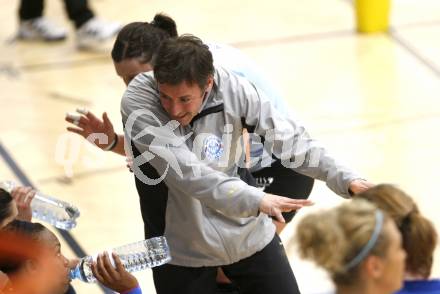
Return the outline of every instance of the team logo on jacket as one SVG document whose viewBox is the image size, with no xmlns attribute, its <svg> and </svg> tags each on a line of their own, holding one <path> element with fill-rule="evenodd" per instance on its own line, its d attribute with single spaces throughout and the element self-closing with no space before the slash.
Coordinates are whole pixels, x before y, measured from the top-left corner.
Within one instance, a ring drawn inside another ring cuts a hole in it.
<svg viewBox="0 0 440 294">
<path fill-rule="evenodd" d="M 218 137 L 214 135 L 209 135 L 211 136 L 206 137 L 203 142 L 203 152 L 205 156 L 206 159 L 211 160 L 219 160 L 222 155 L 224 151 L 224 148 L 222 140 Z"/>
</svg>

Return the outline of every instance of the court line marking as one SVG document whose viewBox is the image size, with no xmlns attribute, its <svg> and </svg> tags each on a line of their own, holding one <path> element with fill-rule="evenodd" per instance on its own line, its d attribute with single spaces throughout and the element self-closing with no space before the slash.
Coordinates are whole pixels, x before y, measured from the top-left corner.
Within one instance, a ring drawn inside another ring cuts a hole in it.
<svg viewBox="0 0 440 294">
<path fill-rule="evenodd" d="M 60 92 L 50 92 L 49 94 L 49 98 L 60 101 L 71 103 L 77 105 L 79 104 L 83 106 L 89 106 L 92 104 L 91 101 L 86 99 L 87 98 L 76 97 L 73 95 L 68 94 Z"/>
<path fill-rule="evenodd" d="M 436 114 L 424 114 L 413 116 L 397 118 L 394 118 L 386 121 L 374 122 L 369 123 L 350 127 L 351 126 L 346 126 L 338 128 L 324 129 L 317 129 L 314 133 L 322 135 L 333 134 L 351 133 L 355 131 L 362 130 L 368 130 L 389 127 L 395 125 L 401 125 L 415 122 L 420 121 L 434 119 L 440 119 L 440 113 Z"/>
<path fill-rule="evenodd" d="M 118 165 L 119 166 L 104 168 L 97 169 L 82 171 L 84 172 L 75 172 L 73 176 L 71 177 L 67 177 L 64 175 L 58 175 L 52 176 L 38 180 L 39 183 L 44 183 L 44 184 L 56 182 L 57 183 L 65 185 L 69 185 L 76 180 L 80 180 L 83 178 L 89 178 L 95 176 L 100 176 L 105 174 L 109 174 L 122 171 L 124 170 L 128 170 L 128 168 L 124 166 Z"/>
<path fill-rule="evenodd" d="M 401 25 L 391 26 L 390 24 L 388 32 L 385 33 L 389 38 L 399 45 L 409 53 L 417 60 L 424 65 L 433 72 L 436 76 L 440 78 L 440 69 L 436 65 L 436 64 L 426 57 L 422 55 L 418 49 L 403 37 L 399 34 L 398 29 L 402 27 L 403 28 L 408 28 L 423 27 L 422 23 L 426 23 L 426 26 L 440 25 L 440 20 L 430 20 L 432 21 L 423 22 L 409 23 Z M 354 4 L 351 0 L 352 8 L 355 9 Z"/>
<path fill-rule="evenodd" d="M 403 37 L 402 37 L 396 29 L 392 28 L 391 27 L 388 36 L 389 36 L 391 40 L 395 41 L 395 43 L 399 45 L 409 53 L 417 60 L 422 64 L 426 66 L 433 73 L 438 77 L 440 78 L 440 70 L 433 61 L 426 57 L 413 45 Z"/>
<path fill-rule="evenodd" d="M 229 43 L 232 46 L 240 49 L 244 48 L 259 47 L 265 47 L 280 44 L 293 43 L 309 41 L 316 41 L 323 40 L 331 38 L 342 37 L 355 36 L 356 34 L 355 30 L 352 29 L 348 30 L 339 30 L 324 32 L 319 32 L 300 35 L 297 35 L 268 39 L 252 40 Z"/>
</svg>

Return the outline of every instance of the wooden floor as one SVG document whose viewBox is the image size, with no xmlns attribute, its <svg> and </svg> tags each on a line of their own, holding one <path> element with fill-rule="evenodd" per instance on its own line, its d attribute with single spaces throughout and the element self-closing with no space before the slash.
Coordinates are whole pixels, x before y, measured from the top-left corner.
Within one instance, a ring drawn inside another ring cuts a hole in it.
<svg viewBox="0 0 440 294">
<path fill-rule="evenodd" d="M 322 141 L 333 153 L 375 183 L 388 182 L 398 184 L 416 198 L 423 212 L 440 228 L 440 201 L 437 183 L 440 163 L 440 95 L 440 0 L 394 0 L 392 15 L 392 31 L 388 34 L 362 36 L 355 33 L 352 2 L 343 0 L 204 1 L 136 0 L 92 0 L 91 5 L 101 17 L 124 22 L 150 20 L 156 12 L 165 12 L 176 19 L 180 33 L 192 33 L 208 40 L 231 44 L 241 49 L 259 64 L 282 91 L 290 106 L 307 125 L 312 135 Z M 97 112 L 107 111 L 120 130 L 119 102 L 124 89 L 122 81 L 115 75 L 108 52 L 78 52 L 74 45 L 74 33 L 63 12 L 62 1 L 46 0 L 46 15 L 71 29 L 69 40 L 60 44 L 20 43 L 11 40 L 17 26 L 16 13 L 19 0 L 0 0 L 0 147 L 9 154 L 18 166 L 14 170 L 4 157 L 0 159 L 0 179 L 19 179 L 16 169 L 21 169 L 31 182 L 41 190 L 76 204 L 82 212 L 78 227 L 71 233 L 87 254 L 143 238 L 143 229 L 132 175 L 126 171 L 124 158 L 101 152 L 89 146 L 78 137 L 67 135 L 63 115 L 81 105 Z M 297 219 L 282 233 L 293 267 L 303 293 L 320 293 L 331 287 L 323 272 L 316 274 L 314 266 L 298 259 L 290 241 Z M 311 195 L 319 208 L 339 203 L 340 199 L 319 182 Z M 137 274 L 145 293 L 154 293 L 150 270 Z M 97 286 L 73 282 L 79 293 L 103 293 Z M 440 257 L 437 253 L 434 275 L 440 277 Z M 63 240 L 66 256 L 76 256 Z"/>
</svg>

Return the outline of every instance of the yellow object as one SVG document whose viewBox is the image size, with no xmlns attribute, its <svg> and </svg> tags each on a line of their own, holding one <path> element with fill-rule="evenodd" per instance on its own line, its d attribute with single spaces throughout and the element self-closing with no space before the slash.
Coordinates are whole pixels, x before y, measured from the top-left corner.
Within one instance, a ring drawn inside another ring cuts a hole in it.
<svg viewBox="0 0 440 294">
<path fill-rule="evenodd" d="M 370 33 L 383 32 L 388 30 L 389 24 L 390 4 L 391 0 L 356 0 L 356 6 L 357 28 L 358 32 L 365 33 Z"/>
</svg>

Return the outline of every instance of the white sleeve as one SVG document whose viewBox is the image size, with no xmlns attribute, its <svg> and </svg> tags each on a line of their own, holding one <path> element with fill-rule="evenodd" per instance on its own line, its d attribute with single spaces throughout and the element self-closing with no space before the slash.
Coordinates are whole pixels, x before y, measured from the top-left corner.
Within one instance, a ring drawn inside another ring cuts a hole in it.
<svg viewBox="0 0 440 294">
<path fill-rule="evenodd" d="M 230 115 L 238 115 L 244 118 L 247 125 L 253 127 L 255 133 L 265 138 L 265 147 L 269 154 L 273 154 L 280 159 L 282 163 L 285 167 L 289 167 L 300 173 L 326 182 L 327 186 L 338 195 L 348 198 L 350 195 L 348 190 L 349 184 L 352 180 L 362 178 L 350 169 L 341 164 L 329 154 L 325 148 L 319 145 L 317 141 L 311 139 L 305 128 L 297 123 L 289 117 L 280 114 L 271 104 L 264 94 L 245 79 L 231 74 L 229 79 L 235 92 L 235 98 L 228 100 L 230 104 L 227 109 L 232 112 L 237 112 Z"/>
</svg>

